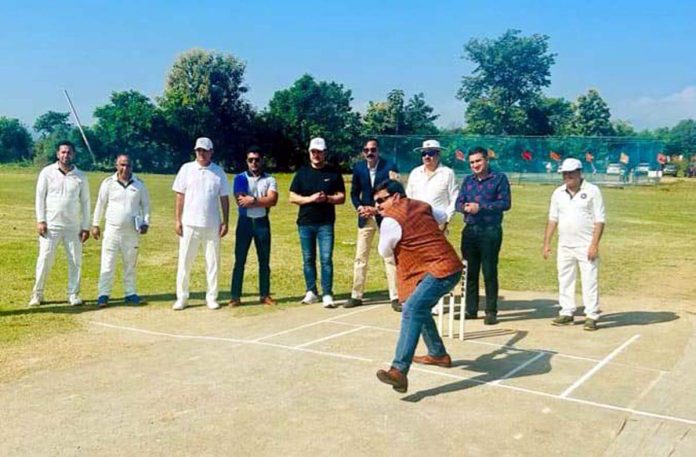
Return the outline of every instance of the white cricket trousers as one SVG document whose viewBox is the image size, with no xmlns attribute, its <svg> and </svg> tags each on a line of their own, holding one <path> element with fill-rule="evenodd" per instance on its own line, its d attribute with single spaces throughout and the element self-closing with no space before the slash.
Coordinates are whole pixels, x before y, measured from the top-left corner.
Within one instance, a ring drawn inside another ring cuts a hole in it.
<svg viewBox="0 0 696 457">
<path fill-rule="evenodd" d="M 598 293 L 598 272 L 599 258 L 590 261 L 587 256 L 589 246 L 571 247 L 566 247 L 558 245 L 557 260 L 559 291 L 559 303 L 561 307 L 560 315 L 572 316 L 576 309 L 575 300 L 576 276 L 578 266 L 580 271 L 582 283 L 582 294 L 586 317 L 597 320 L 600 315 Z"/>
<path fill-rule="evenodd" d="M 208 228 L 187 226 L 183 225 L 183 235 L 180 239 L 177 279 L 177 300 L 186 303 L 189 297 L 189 287 L 191 268 L 194 260 L 198 252 L 199 246 L 203 244 L 205 255 L 207 284 L 206 303 L 216 302 L 218 294 L 218 281 L 219 249 L 220 245 L 219 228 Z"/>
<path fill-rule="evenodd" d="M 79 238 L 79 230 L 71 229 L 61 229 L 49 228 L 45 236 L 39 236 L 39 253 L 36 266 L 36 280 L 33 288 L 32 295 L 43 299 L 44 294 L 45 284 L 54 262 L 56 252 L 58 245 L 62 243 L 65 250 L 68 263 L 68 284 L 67 295 L 79 294 L 80 290 L 81 263 L 82 253 L 82 244 Z"/>
<path fill-rule="evenodd" d="M 120 256 L 122 260 L 123 268 L 124 296 L 128 296 L 136 294 L 136 267 L 138 254 L 139 234 L 131 227 L 121 228 L 114 226 L 106 225 L 102 241 L 101 264 L 100 275 L 98 285 L 98 295 L 110 296 L 111 293 L 117 258 Z"/>
<path fill-rule="evenodd" d="M 354 263 L 353 284 L 352 286 L 351 297 L 355 299 L 362 299 L 365 286 L 370 253 L 375 235 L 379 230 L 376 220 L 372 218 L 367 220 L 364 227 L 358 229 L 356 253 Z M 389 257 L 384 259 L 386 273 L 390 300 L 398 297 L 396 282 L 396 267 L 394 257 Z"/>
</svg>

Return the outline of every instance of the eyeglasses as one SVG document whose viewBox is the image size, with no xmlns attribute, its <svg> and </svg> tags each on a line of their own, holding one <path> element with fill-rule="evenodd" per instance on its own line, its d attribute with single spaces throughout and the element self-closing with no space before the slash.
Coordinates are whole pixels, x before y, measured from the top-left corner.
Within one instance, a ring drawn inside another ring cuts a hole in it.
<svg viewBox="0 0 696 457">
<path fill-rule="evenodd" d="M 133 166 L 130 164 L 118 164 L 118 166 L 123 167 L 127 167 L 129 168 Z"/>
<path fill-rule="evenodd" d="M 363 153 L 373 152 L 377 152 L 378 150 L 378 148 L 377 147 L 373 147 L 369 148 L 365 147 L 364 149 L 363 147 Z"/>
<path fill-rule="evenodd" d="M 429 157 L 433 157 L 439 154 L 439 150 L 431 149 L 427 150 L 423 150 L 421 153 L 422 157 L 428 156 Z"/>
<path fill-rule="evenodd" d="M 249 158 L 247 160 L 248 163 L 260 163 L 261 159 L 260 158 L 256 158 L 253 157 Z"/>
<path fill-rule="evenodd" d="M 382 204 L 392 196 L 394 194 L 390 194 L 384 197 L 380 197 L 375 199 L 375 203 L 378 204 Z"/>
</svg>

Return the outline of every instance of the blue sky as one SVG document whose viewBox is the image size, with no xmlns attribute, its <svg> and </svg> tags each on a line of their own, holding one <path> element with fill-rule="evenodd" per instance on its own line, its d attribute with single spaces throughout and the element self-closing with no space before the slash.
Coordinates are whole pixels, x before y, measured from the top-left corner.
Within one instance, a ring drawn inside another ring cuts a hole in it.
<svg viewBox="0 0 696 457">
<path fill-rule="evenodd" d="M 363 112 L 369 100 L 384 100 L 389 89 L 400 88 L 409 96 L 420 91 L 441 116 L 438 123 L 443 126 L 462 125 L 465 105 L 455 98 L 461 77 L 471 71 L 472 65 L 461 58 L 464 44 L 471 38 L 495 38 L 509 28 L 549 35 L 551 49 L 557 56 L 547 94 L 573 99 L 590 88 L 597 88 L 610 105 L 614 119 L 628 120 L 638 128 L 668 126 L 686 117 L 696 118 L 696 2 L 678 1 L 509 1 L 363 1 L 341 2 L 317 1 L 172 1 L 55 2 L 29 1 L 3 3 L 0 19 L 0 115 L 20 118 L 27 126 L 46 110 L 68 111 L 61 89 L 68 88 L 84 122 L 90 123 L 93 109 L 107 102 L 112 91 L 135 89 L 153 97 L 162 93 L 166 74 L 178 53 L 196 47 L 233 54 L 247 63 L 246 82 L 250 89 L 248 99 L 258 108 L 263 108 L 276 90 L 286 88 L 306 72 L 321 80 L 333 80 L 352 90 L 356 109 Z"/>
</svg>

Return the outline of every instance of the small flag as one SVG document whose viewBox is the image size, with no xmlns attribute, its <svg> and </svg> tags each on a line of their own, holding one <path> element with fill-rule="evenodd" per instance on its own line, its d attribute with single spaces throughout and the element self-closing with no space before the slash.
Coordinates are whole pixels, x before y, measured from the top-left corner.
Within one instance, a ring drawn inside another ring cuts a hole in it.
<svg viewBox="0 0 696 457">
<path fill-rule="evenodd" d="M 531 161 L 532 159 L 532 153 L 529 151 L 528 150 L 524 150 L 521 155 L 522 159 L 526 161 Z"/>
<path fill-rule="evenodd" d="M 629 156 L 625 152 L 621 152 L 620 156 L 619 161 L 624 164 L 628 164 L 630 160 Z"/>
<path fill-rule="evenodd" d="M 464 152 L 459 149 L 458 148 L 455 152 L 455 158 L 461 161 L 465 161 L 465 156 Z"/>
<path fill-rule="evenodd" d="M 488 158 L 491 159 L 496 159 L 497 157 L 497 155 L 494 150 L 489 148 L 487 152 Z"/>
<path fill-rule="evenodd" d="M 661 152 L 657 154 L 657 159 L 658 163 L 663 164 L 665 164 L 667 161 L 667 157 Z"/>
<path fill-rule="evenodd" d="M 556 161 L 560 161 L 561 159 L 561 155 L 558 153 L 554 151 L 550 151 L 549 157 L 553 160 Z"/>
<path fill-rule="evenodd" d="M 588 163 L 592 163 L 594 159 L 594 157 L 591 152 L 587 151 L 585 155 L 585 159 Z"/>
</svg>

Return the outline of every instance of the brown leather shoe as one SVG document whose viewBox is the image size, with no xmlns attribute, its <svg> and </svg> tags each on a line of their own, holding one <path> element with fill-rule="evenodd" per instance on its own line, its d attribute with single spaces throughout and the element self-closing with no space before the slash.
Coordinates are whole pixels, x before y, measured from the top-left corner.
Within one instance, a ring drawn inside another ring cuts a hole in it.
<svg viewBox="0 0 696 457">
<path fill-rule="evenodd" d="M 444 355 L 439 357 L 429 355 L 419 356 L 413 356 L 413 362 L 415 363 L 427 365 L 434 365 L 447 368 L 451 368 L 452 364 L 451 358 L 449 354 Z"/>
<path fill-rule="evenodd" d="M 397 369 L 392 366 L 388 371 L 382 370 L 377 371 L 376 375 L 381 382 L 388 384 L 392 386 L 394 390 L 400 393 L 405 393 L 408 388 L 408 383 L 407 376 Z"/>
<path fill-rule="evenodd" d="M 230 307 L 237 307 L 242 305 L 241 300 L 237 298 L 233 298 L 229 300 L 228 305 Z"/>
<path fill-rule="evenodd" d="M 262 297 L 260 299 L 260 303 L 264 305 L 270 306 L 274 306 L 278 303 L 269 295 L 268 296 Z"/>
</svg>

